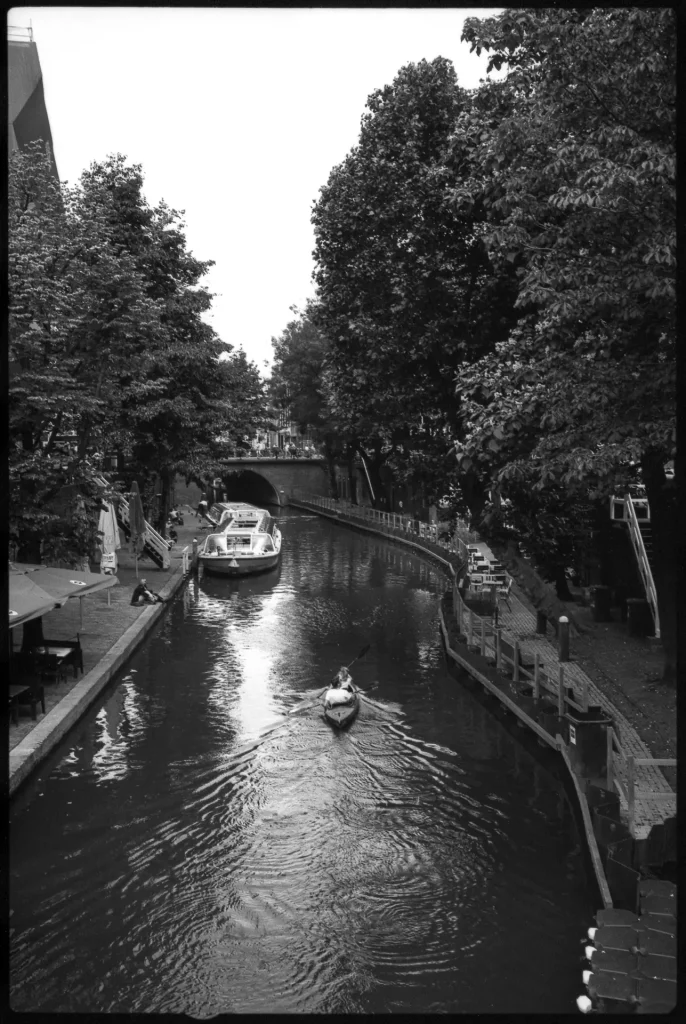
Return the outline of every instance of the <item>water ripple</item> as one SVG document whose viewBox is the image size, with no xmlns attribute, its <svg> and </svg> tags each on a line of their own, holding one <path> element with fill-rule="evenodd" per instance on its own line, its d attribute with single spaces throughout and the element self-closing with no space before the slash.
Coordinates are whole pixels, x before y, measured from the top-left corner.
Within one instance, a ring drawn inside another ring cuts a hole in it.
<svg viewBox="0 0 686 1024">
<path fill-rule="evenodd" d="M 118 688 L 103 699 L 43 786 L 46 798 L 27 802 L 12 821 L 11 878 L 12 923 L 11 988 L 14 1009 L 61 1012 L 178 1013 L 204 1020 L 221 1013 L 522 1012 L 571 1010 L 578 987 L 578 936 L 585 931 L 585 885 L 574 849 L 577 840 L 556 785 L 445 671 L 434 609 L 446 582 L 429 566 L 372 538 L 337 530 L 322 520 L 290 513 L 282 517 L 285 559 L 279 573 L 249 580 L 193 579 L 158 631 L 133 660 Z M 324 720 L 318 695 L 337 666 L 350 661 L 368 642 L 372 646 L 352 670 L 359 685 L 372 689 L 351 729 L 338 734 Z M 494 962 L 503 980 L 499 985 L 491 974 Z"/>
</svg>

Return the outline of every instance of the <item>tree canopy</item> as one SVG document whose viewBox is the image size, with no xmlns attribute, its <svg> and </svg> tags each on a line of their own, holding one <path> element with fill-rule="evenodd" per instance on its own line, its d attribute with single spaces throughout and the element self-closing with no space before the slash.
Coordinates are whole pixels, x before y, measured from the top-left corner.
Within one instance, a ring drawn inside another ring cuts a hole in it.
<svg viewBox="0 0 686 1024">
<path fill-rule="evenodd" d="M 142 196 L 142 169 L 118 155 L 91 166 L 74 189 L 57 183 L 50 173 L 50 157 L 36 144 L 11 155 L 9 188 L 9 332 L 10 534 L 25 560 L 84 558 L 92 551 L 103 488 L 101 482 L 102 454 L 116 446 L 126 451 L 136 472 L 200 471 L 213 456 L 213 444 L 219 432 L 244 432 L 246 422 L 260 419 L 263 387 L 255 367 L 221 341 L 201 318 L 212 298 L 199 283 L 209 265 L 188 254 L 180 215 L 162 203 L 152 210 Z"/>
<path fill-rule="evenodd" d="M 535 313 L 479 363 L 461 367 L 457 388 L 471 428 L 463 457 L 492 459 L 519 434 L 518 442 L 497 468 L 497 480 L 530 478 L 540 488 L 553 478 L 569 485 L 591 481 L 612 486 L 614 469 L 654 449 L 664 461 L 674 455 L 675 263 L 675 41 L 672 11 L 619 8 L 582 11 L 554 9 L 511 11 L 482 22 L 469 18 L 464 34 L 474 48 L 493 50 L 489 66 L 509 65 L 510 75 L 498 89 L 512 93 L 511 113 L 492 126 L 481 126 L 476 173 L 454 189 L 458 208 L 478 201 L 494 214 L 481 228 L 487 249 L 503 252 L 519 270 L 518 308 Z M 521 445 L 521 430 L 529 428 L 528 442 Z"/>
<path fill-rule="evenodd" d="M 450 140 L 457 118 L 469 103 L 468 94 L 458 86 L 452 64 L 443 58 L 404 67 L 391 85 L 374 92 L 367 101 L 368 112 L 363 116 L 359 143 L 330 176 L 313 211 L 318 298 L 313 316 L 330 341 L 328 363 L 334 407 L 356 433 L 377 434 L 392 444 L 406 439 L 423 424 L 457 426 L 454 378 L 459 360 L 486 352 L 494 337 L 506 337 L 508 322 L 508 280 L 495 280 L 481 240 L 474 231 L 475 214 L 458 210 L 453 200 L 454 175 L 450 155 Z M 509 271 L 511 293 L 515 276 Z"/>
</svg>

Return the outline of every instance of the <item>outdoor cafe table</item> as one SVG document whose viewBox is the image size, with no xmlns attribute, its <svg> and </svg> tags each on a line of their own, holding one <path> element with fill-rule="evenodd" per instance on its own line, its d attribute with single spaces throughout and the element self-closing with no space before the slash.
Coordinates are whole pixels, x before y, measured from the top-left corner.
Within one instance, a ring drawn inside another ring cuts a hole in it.
<svg viewBox="0 0 686 1024">
<path fill-rule="evenodd" d="M 43 646 L 37 646 L 32 648 L 33 652 L 40 655 L 53 655 L 61 660 L 73 653 L 74 649 L 73 647 Z"/>
<path fill-rule="evenodd" d="M 57 658 L 60 665 L 71 662 L 73 665 L 75 677 L 77 674 L 76 662 L 74 662 L 75 650 L 74 646 L 66 647 L 62 647 L 55 645 L 42 645 L 31 648 L 31 653 L 37 655 L 39 665 L 42 657 L 49 656 L 53 656 Z"/>
</svg>

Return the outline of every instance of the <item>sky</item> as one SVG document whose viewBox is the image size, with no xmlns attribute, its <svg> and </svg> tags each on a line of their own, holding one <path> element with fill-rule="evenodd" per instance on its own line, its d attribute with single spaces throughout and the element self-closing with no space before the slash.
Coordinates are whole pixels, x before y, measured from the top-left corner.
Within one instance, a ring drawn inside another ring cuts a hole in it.
<svg viewBox="0 0 686 1024">
<path fill-rule="evenodd" d="M 90 163 L 119 152 L 144 169 L 146 198 L 152 206 L 161 200 L 184 214 L 188 248 L 198 259 L 216 261 L 203 282 L 215 296 L 208 320 L 225 343 L 242 348 L 266 376 L 273 352 L 271 342 L 293 318 L 290 306 L 303 307 L 312 290 L 314 236 L 310 220 L 312 206 L 330 173 L 356 144 L 367 96 L 391 82 L 404 64 L 442 56 L 452 60 L 461 86 L 473 89 L 486 75 L 486 54 L 478 58 L 460 38 L 465 17 L 493 15 L 497 9 L 304 8 L 18 7 L 9 10 L 9 25 L 32 26 L 43 75 L 45 97 L 59 177 L 73 185 Z"/>
</svg>

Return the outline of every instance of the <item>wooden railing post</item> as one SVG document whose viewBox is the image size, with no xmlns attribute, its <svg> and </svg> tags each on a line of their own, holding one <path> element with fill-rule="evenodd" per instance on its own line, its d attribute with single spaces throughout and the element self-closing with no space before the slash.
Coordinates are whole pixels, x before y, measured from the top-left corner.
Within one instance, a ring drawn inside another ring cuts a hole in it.
<svg viewBox="0 0 686 1024">
<path fill-rule="evenodd" d="M 519 641 L 515 639 L 514 644 L 514 649 L 513 658 L 514 662 L 513 667 L 513 680 L 515 683 L 519 682 L 519 660 L 520 656 Z"/>
<path fill-rule="evenodd" d="M 485 656 L 486 651 L 485 642 L 485 618 L 481 616 L 481 639 L 480 652 L 482 656 Z"/>
<path fill-rule="evenodd" d="M 589 708 L 588 683 L 588 678 L 584 675 L 582 683 L 582 705 L 585 713 L 587 713 Z"/>
<path fill-rule="evenodd" d="M 606 788 L 611 791 L 613 788 L 613 726 L 609 723 L 606 727 Z"/>
<path fill-rule="evenodd" d="M 563 665 L 559 665 L 558 690 L 558 716 L 563 718 L 564 712 L 564 707 L 565 703 L 564 698 L 564 669 Z"/>
<path fill-rule="evenodd" d="M 496 631 L 496 669 L 501 672 L 502 660 L 502 650 L 501 646 L 502 642 L 502 631 L 499 627 Z"/>
<path fill-rule="evenodd" d="M 533 697 L 537 702 L 540 698 L 540 656 L 537 650 L 534 657 L 534 674 Z"/>
<path fill-rule="evenodd" d="M 470 647 L 473 643 L 474 621 L 474 616 L 473 609 L 469 608 L 469 613 L 468 641 Z"/>
<path fill-rule="evenodd" d="M 633 827 L 635 808 L 635 770 L 634 755 L 629 754 L 626 756 L 627 772 L 627 791 L 629 822 L 629 827 Z"/>
</svg>

